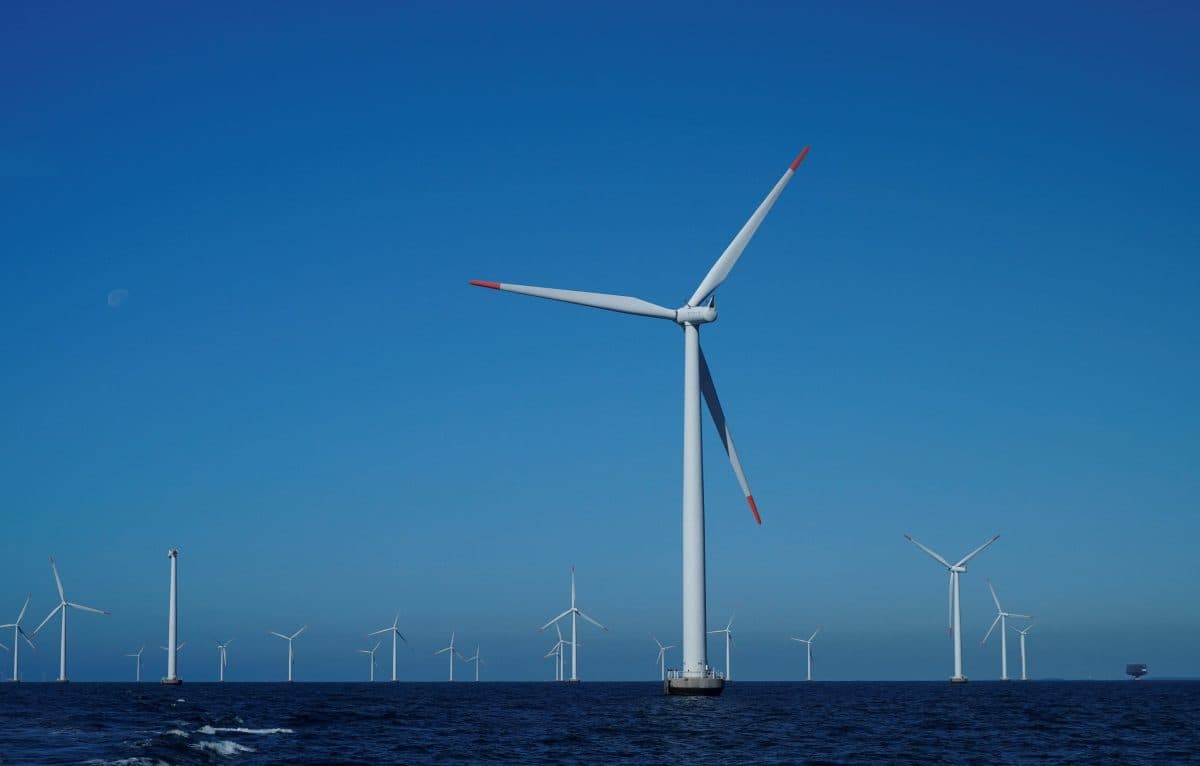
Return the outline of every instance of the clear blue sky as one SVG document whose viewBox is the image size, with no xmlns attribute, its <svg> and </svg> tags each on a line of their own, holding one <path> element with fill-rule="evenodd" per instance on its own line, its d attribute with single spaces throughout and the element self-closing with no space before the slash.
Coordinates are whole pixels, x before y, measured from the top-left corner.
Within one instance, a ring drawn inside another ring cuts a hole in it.
<svg viewBox="0 0 1200 766">
<path fill-rule="evenodd" d="M 669 324 L 468 288 L 472 278 L 631 294 L 679 305 L 802 145 L 814 149 L 718 297 L 722 317 L 702 337 L 765 524 L 756 528 L 706 421 L 710 623 L 737 612 L 736 677 L 799 678 L 803 651 L 786 637 L 822 625 L 817 674 L 838 679 L 944 678 L 951 673 L 943 571 L 901 537 L 906 531 L 952 558 L 1001 533 L 962 580 L 967 675 L 998 675 L 998 647 L 977 647 L 993 611 L 984 581 L 991 576 L 1010 609 L 1040 616 L 1029 647 L 1035 676 L 1112 677 L 1137 660 L 1159 675 L 1196 675 L 1200 438 L 1200 112 L 1197 8 L 1045 5 L 855 4 L 842 7 L 496 4 L 25 4 L 5 6 L 0 21 L 0 306 L 4 367 L 0 380 L 0 623 L 32 590 L 31 628 L 55 603 L 47 555 L 58 557 L 69 598 L 114 612 L 72 621 L 71 677 L 117 679 L 133 672 L 122 652 L 165 643 L 167 546 L 181 546 L 183 676 L 215 676 L 214 639 L 232 637 L 230 678 L 279 678 L 286 648 L 265 631 L 312 627 L 296 646 L 298 679 L 363 676 L 362 634 L 400 618 L 414 649 L 401 659 L 404 679 L 440 679 L 445 667 L 429 655 L 457 628 L 461 644 L 482 643 L 489 678 L 548 679 L 547 638 L 533 629 L 567 606 L 568 566 L 578 564 L 581 606 L 612 630 L 584 632 L 580 669 L 587 679 L 654 678 L 652 632 L 674 643 L 678 638 L 682 343 Z M 57 632 L 48 628 L 26 677 L 54 677 Z M 146 674 L 163 672 L 156 648 Z"/>
</svg>

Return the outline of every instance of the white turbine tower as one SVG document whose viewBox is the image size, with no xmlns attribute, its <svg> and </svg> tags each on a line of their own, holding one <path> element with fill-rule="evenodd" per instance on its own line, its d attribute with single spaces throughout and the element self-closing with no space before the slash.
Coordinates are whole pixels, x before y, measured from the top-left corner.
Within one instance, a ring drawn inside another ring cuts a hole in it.
<svg viewBox="0 0 1200 766">
<path fill-rule="evenodd" d="M 993 537 L 953 565 L 938 554 L 906 534 L 905 538 L 925 552 L 945 567 L 949 573 L 949 593 L 950 633 L 953 639 L 954 657 L 954 674 L 949 681 L 956 683 L 966 683 L 967 679 L 962 673 L 961 628 L 959 589 L 959 576 L 967 571 L 965 564 L 997 540 L 999 535 Z"/>
<path fill-rule="evenodd" d="M 109 616 L 110 612 L 69 602 L 65 598 L 64 590 L 53 557 L 51 557 L 50 561 L 60 599 L 59 605 L 54 608 L 32 633 L 35 638 L 41 628 L 45 626 L 57 613 L 61 612 L 60 653 L 60 665 L 58 682 L 63 683 L 68 681 L 66 674 L 67 632 L 67 614 L 69 609 L 73 609 L 105 615 Z"/>
<path fill-rule="evenodd" d="M 140 684 L 140 674 L 142 662 L 142 656 L 145 648 L 143 644 L 136 653 L 129 653 L 123 656 L 136 658 L 135 682 Z"/>
<path fill-rule="evenodd" d="M 293 679 L 294 657 L 294 640 L 306 630 L 307 625 L 305 625 L 289 636 L 273 631 L 268 631 L 269 634 L 288 641 L 288 666 L 287 681 L 292 683 Z"/>
<path fill-rule="evenodd" d="M 581 617 L 606 632 L 609 630 L 576 607 L 575 568 L 572 564 L 571 571 L 571 607 L 557 616 L 538 629 L 540 632 L 567 616 L 571 616 L 571 636 L 570 645 L 572 650 L 571 673 L 570 682 L 578 682 L 577 669 L 577 617 Z"/>
<path fill-rule="evenodd" d="M 177 595 L 177 567 L 178 549 L 173 548 L 168 551 L 170 563 L 170 579 L 169 598 L 167 675 L 160 682 L 165 685 L 177 685 L 182 682 L 177 673 L 177 650 L 183 646 L 177 644 L 178 626 Z"/>
<path fill-rule="evenodd" d="M 1007 618 L 1013 617 L 1032 620 L 1033 616 L 1006 612 L 1002 609 L 995 590 L 989 578 L 987 584 L 997 608 L 997 615 L 980 645 L 986 645 L 987 640 L 999 622 L 1001 630 L 1001 681 L 1008 681 L 1007 664 L 1007 645 L 1006 640 Z"/>
<path fill-rule="evenodd" d="M 224 642 L 215 642 L 219 652 L 218 681 L 223 682 L 225 681 L 224 677 L 227 666 L 227 646 L 233 639 L 231 638 Z"/>
<path fill-rule="evenodd" d="M 807 675 L 806 680 L 812 682 L 813 661 L 812 656 L 812 645 L 821 628 L 820 626 L 811 634 L 809 639 L 804 639 L 796 637 L 791 637 L 791 640 L 806 644 L 807 670 Z"/>
<path fill-rule="evenodd" d="M 705 533 L 700 398 L 705 399 L 738 481 L 757 522 L 761 520 L 740 462 L 710 373 L 699 344 L 699 327 L 718 318 L 713 293 L 726 279 L 749 242 L 808 152 L 806 146 L 713 265 L 686 304 L 674 310 L 633 297 L 473 280 L 473 285 L 624 313 L 673 321 L 684 329 L 684 418 L 683 439 L 682 570 L 683 667 L 680 673 L 665 683 L 667 693 L 719 695 L 724 682 L 707 664 L 706 625 Z"/>
<path fill-rule="evenodd" d="M 479 645 L 477 645 L 473 656 L 464 658 L 464 661 L 469 663 L 474 661 L 475 665 L 475 682 L 479 682 L 480 678 L 479 679 L 480 670 L 479 666 L 483 662 L 480 655 Z"/>
<path fill-rule="evenodd" d="M 659 648 L 658 654 L 656 660 L 660 666 L 660 672 L 661 680 L 666 681 L 665 664 L 665 653 L 669 650 L 677 647 L 674 645 L 664 645 L 651 633 L 651 637 L 655 642 Z"/>
<path fill-rule="evenodd" d="M 377 642 L 373 648 L 369 649 L 357 649 L 356 652 L 359 653 L 369 655 L 370 666 L 369 679 L 370 683 L 375 681 L 375 672 L 376 662 L 375 655 L 382 642 Z"/>
<path fill-rule="evenodd" d="M 556 674 L 555 681 L 564 681 L 564 660 L 563 647 L 568 643 L 564 641 L 561 630 L 557 622 L 554 625 L 558 639 L 557 643 L 544 656 L 544 658 L 556 657 Z"/>
<path fill-rule="evenodd" d="M 465 660 L 465 658 L 459 653 L 455 647 L 455 631 L 452 632 L 449 646 L 434 652 L 434 656 L 449 652 L 449 681 L 454 682 L 454 660 L 456 656 L 460 659 Z"/>
<path fill-rule="evenodd" d="M 392 663 L 391 682 L 397 682 L 397 639 L 404 641 L 407 646 L 407 641 L 398 629 L 398 619 L 399 613 L 397 612 L 393 625 L 373 632 L 367 635 L 372 636 L 384 633 L 392 633 Z"/>
<path fill-rule="evenodd" d="M 1026 645 L 1025 641 L 1026 635 L 1035 625 L 1031 624 L 1022 629 L 1018 629 L 1012 626 L 1008 626 L 1020 635 L 1021 672 L 1021 681 L 1028 681 L 1026 671 Z"/>
<path fill-rule="evenodd" d="M 732 615 L 725 628 L 708 631 L 708 634 L 724 634 L 725 638 L 725 652 L 726 658 L 724 679 L 727 681 L 732 681 L 731 668 L 731 646 L 733 642 L 732 633 L 732 626 L 734 619 Z"/>
<path fill-rule="evenodd" d="M 27 634 L 20 624 L 25 614 L 31 599 L 31 595 L 29 595 L 23 605 L 14 623 L 0 625 L 0 629 L 12 628 L 14 632 L 12 654 L 13 652 L 13 662 L 12 681 L 16 682 L 20 680 L 19 668 L 19 653 L 20 641 L 24 640 L 31 648 L 36 649 L 29 634 Z"/>
</svg>

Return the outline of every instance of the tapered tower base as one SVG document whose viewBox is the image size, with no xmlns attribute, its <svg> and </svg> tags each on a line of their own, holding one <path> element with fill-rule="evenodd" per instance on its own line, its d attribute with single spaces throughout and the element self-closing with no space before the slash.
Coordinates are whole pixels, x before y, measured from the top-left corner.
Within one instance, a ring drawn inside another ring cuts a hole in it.
<svg viewBox="0 0 1200 766">
<path fill-rule="evenodd" d="M 161 679 L 161 685 L 179 685 L 182 683 L 182 679 L 178 678 L 165 678 Z"/>
<path fill-rule="evenodd" d="M 967 683 L 968 679 L 964 676 L 957 676 L 949 678 L 950 682 L 958 684 Z"/>
<path fill-rule="evenodd" d="M 725 683 L 724 679 L 720 678 L 706 677 L 694 678 L 683 677 L 667 679 L 664 683 L 664 694 L 678 696 L 717 696 L 722 693 Z"/>
</svg>

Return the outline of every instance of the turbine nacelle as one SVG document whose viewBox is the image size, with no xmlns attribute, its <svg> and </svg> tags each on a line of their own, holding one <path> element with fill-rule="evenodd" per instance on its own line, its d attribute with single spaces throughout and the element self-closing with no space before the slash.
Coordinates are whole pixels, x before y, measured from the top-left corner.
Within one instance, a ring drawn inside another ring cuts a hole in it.
<svg viewBox="0 0 1200 766">
<path fill-rule="evenodd" d="M 717 312 L 714 302 L 704 306 L 684 306 L 676 310 L 675 321 L 681 325 L 690 325 L 697 326 L 715 321 L 717 317 Z"/>
<path fill-rule="evenodd" d="M 967 572 L 967 567 L 962 565 L 956 565 L 949 567 L 949 572 L 952 572 L 961 574 Z"/>
</svg>

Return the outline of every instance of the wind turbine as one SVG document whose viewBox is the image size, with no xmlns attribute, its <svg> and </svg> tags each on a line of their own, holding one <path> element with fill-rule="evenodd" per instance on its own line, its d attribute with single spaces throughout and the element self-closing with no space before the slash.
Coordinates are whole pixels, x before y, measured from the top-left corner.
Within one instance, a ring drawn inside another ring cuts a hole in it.
<svg viewBox="0 0 1200 766">
<path fill-rule="evenodd" d="M 20 625 L 31 599 L 31 593 L 27 598 L 14 623 L 0 625 L 0 629 L 11 628 L 14 630 L 13 646 L 12 650 L 13 656 L 13 662 L 12 681 L 19 681 L 19 649 L 20 641 L 23 640 L 32 648 L 36 650 L 36 646 L 32 642 L 31 638 Z"/>
<path fill-rule="evenodd" d="M 470 657 L 464 658 L 464 662 L 475 662 L 475 682 L 479 682 L 479 671 L 480 673 L 479 665 L 483 662 L 481 658 L 478 644 L 477 644 L 474 655 Z"/>
<path fill-rule="evenodd" d="M 169 605 L 167 654 L 167 674 L 160 682 L 165 685 L 179 685 L 181 681 L 177 674 L 177 652 L 183 645 L 177 645 L 178 625 L 177 598 L 177 562 L 179 549 L 173 548 L 168 550 L 168 557 L 170 561 L 170 574 Z"/>
<path fill-rule="evenodd" d="M 665 654 L 667 650 L 675 648 L 677 647 L 674 645 L 664 645 L 651 633 L 651 637 L 659 647 L 657 661 L 660 665 L 660 670 L 661 680 L 666 681 L 665 668 Z"/>
<path fill-rule="evenodd" d="M 812 677 L 813 664 L 812 659 L 812 645 L 816 636 L 820 631 L 822 627 L 818 627 L 811 635 L 809 639 L 804 639 L 791 636 L 791 640 L 806 644 L 807 666 L 807 676 L 806 680 L 810 682 L 813 680 Z"/>
<path fill-rule="evenodd" d="M 176 651 L 182 651 L 186 645 L 186 641 L 179 643 L 176 647 Z M 158 647 L 162 650 L 169 652 L 169 647 L 161 645 Z"/>
<path fill-rule="evenodd" d="M 1006 638 L 1007 618 L 1014 617 L 1032 620 L 1033 616 L 1006 612 L 1002 609 L 995 590 L 989 578 L 987 584 L 997 608 L 997 615 L 980 645 L 986 645 L 987 640 L 999 622 L 1001 629 L 1001 638 L 1002 668 L 1001 681 L 1008 681 L 1007 664 L 1007 649 Z"/>
<path fill-rule="evenodd" d="M 990 539 L 953 565 L 938 554 L 906 534 L 905 538 L 925 552 L 945 567 L 949 573 L 949 608 L 951 625 L 949 631 L 953 638 L 954 658 L 954 674 L 949 681 L 956 683 L 966 683 L 967 679 L 962 673 L 961 628 L 959 589 L 959 576 L 967 571 L 965 564 L 997 540 L 1000 535 L 995 535 Z"/>
<path fill-rule="evenodd" d="M 556 657 L 556 681 L 562 681 L 564 676 L 563 648 L 566 643 L 563 638 L 561 630 L 557 622 L 553 624 L 559 640 L 543 658 L 548 658 L 552 656 Z"/>
<path fill-rule="evenodd" d="M 571 638 L 570 645 L 572 649 L 571 676 L 570 682 L 578 682 L 577 671 L 577 617 L 581 617 L 606 632 L 609 630 L 576 607 L 575 566 L 571 566 L 571 604 L 570 608 L 557 616 L 538 629 L 540 632 L 567 616 L 571 616 Z"/>
<path fill-rule="evenodd" d="M 1026 647 L 1025 640 L 1026 634 L 1035 626 L 1031 624 L 1022 629 L 1018 629 L 1010 625 L 1009 628 L 1017 632 L 1020 636 L 1021 672 L 1021 681 L 1028 681 L 1026 671 Z"/>
<path fill-rule="evenodd" d="M 389 632 L 392 634 L 392 665 L 391 682 L 397 682 L 397 637 L 407 644 L 407 641 L 398 629 L 398 613 L 397 611 L 393 625 L 373 632 L 368 634 L 368 636 L 376 635 Z"/>
<path fill-rule="evenodd" d="M 373 648 L 369 649 L 357 649 L 356 652 L 359 653 L 369 655 L 370 661 L 370 667 L 369 682 L 375 682 L 375 672 L 376 662 L 375 655 L 382 642 L 377 642 Z"/>
<path fill-rule="evenodd" d="M 287 681 L 292 683 L 293 679 L 294 655 L 294 640 L 306 630 L 307 625 L 305 625 L 289 636 L 273 631 L 268 631 L 269 634 L 288 641 L 288 672 Z"/>
<path fill-rule="evenodd" d="M 140 674 L 142 662 L 142 655 L 145 649 L 144 645 L 135 653 L 129 653 L 123 656 L 136 658 L 136 667 L 135 682 L 140 684 Z"/>
<path fill-rule="evenodd" d="M 60 655 L 60 666 L 58 682 L 63 683 L 68 681 L 66 674 L 67 618 L 68 609 L 77 609 L 83 611 L 106 615 L 112 614 L 110 612 L 70 602 L 65 599 L 64 591 L 53 556 L 50 561 L 60 599 L 59 605 L 54 608 L 32 633 L 35 638 L 41 628 L 53 618 L 55 614 L 61 612 Z"/>
<path fill-rule="evenodd" d="M 731 670 L 731 645 L 733 641 L 732 636 L 732 626 L 734 617 L 732 615 L 725 628 L 708 631 L 708 634 L 725 634 L 725 652 L 726 656 L 725 673 L 725 681 L 732 681 Z"/>
<path fill-rule="evenodd" d="M 453 630 L 452 633 L 449 646 L 434 652 L 434 656 L 449 652 L 449 681 L 453 683 L 454 677 L 454 659 L 456 655 L 460 659 L 466 660 L 457 650 L 454 643 L 455 639 L 455 633 Z"/>
<path fill-rule="evenodd" d="M 714 292 L 730 274 L 738 259 L 810 149 L 804 148 L 710 269 L 686 304 L 674 310 L 633 297 L 473 280 L 472 285 L 618 312 L 673 321 L 684 330 L 684 392 L 682 542 L 682 573 L 683 667 L 678 676 L 665 682 L 667 693 L 719 695 L 725 682 L 708 666 L 706 640 L 706 590 L 704 500 L 700 398 L 703 394 L 740 486 L 757 523 L 762 522 L 738 457 L 707 363 L 699 345 L 699 327 L 717 319 Z"/>
<path fill-rule="evenodd" d="M 224 682 L 224 675 L 227 665 L 227 645 L 232 642 L 232 638 L 224 642 L 215 642 L 219 652 L 219 682 Z"/>
</svg>

